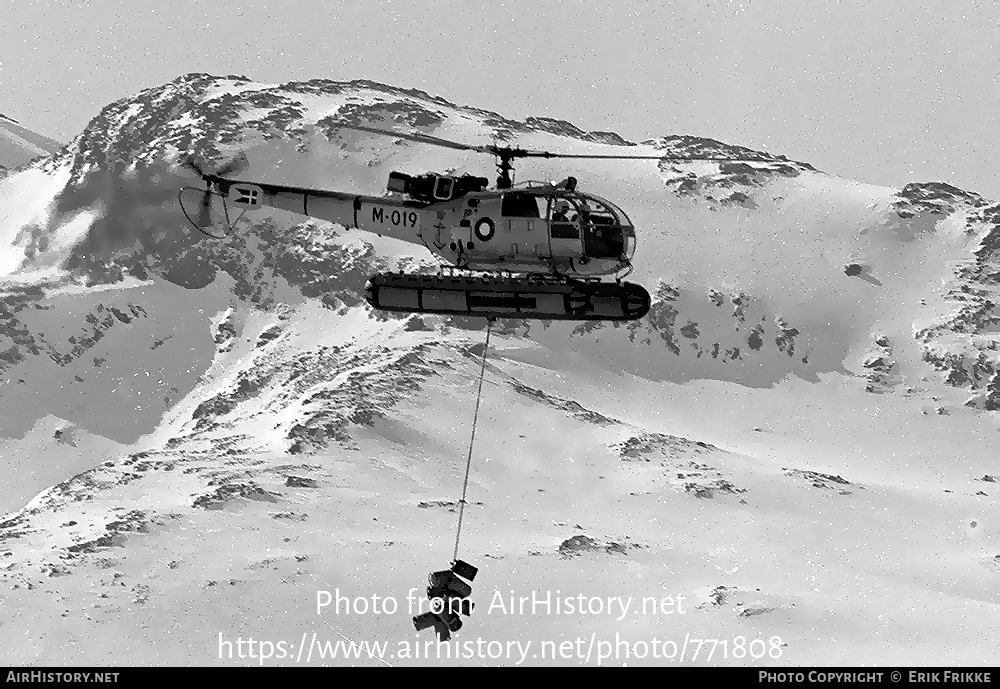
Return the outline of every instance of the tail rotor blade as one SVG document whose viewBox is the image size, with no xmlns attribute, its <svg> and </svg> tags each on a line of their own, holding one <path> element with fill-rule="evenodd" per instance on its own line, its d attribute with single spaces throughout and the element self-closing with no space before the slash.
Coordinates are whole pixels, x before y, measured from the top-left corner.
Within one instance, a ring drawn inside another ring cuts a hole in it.
<svg viewBox="0 0 1000 689">
<path fill-rule="evenodd" d="M 212 193 L 209 191 L 205 191 L 202 198 L 196 223 L 199 227 L 204 228 L 208 227 L 212 225 L 211 212 L 211 207 Z"/>
<path fill-rule="evenodd" d="M 200 177 L 203 179 L 207 176 L 203 169 L 196 163 L 191 158 L 187 158 L 183 161 L 182 165 L 196 173 Z"/>
<path fill-rule="evenodd" d="M 229 175 L 243 171 L 249 166 L 249 161 L 244 151 L 217 170 L 211 174 L 207 173 L 204 168 L 200 165 L 192 158 L 187 158 L 180 164 L 195 173 L 202 179 L 207 182 L 216 177 L 225 177 Z"/>
</svg>

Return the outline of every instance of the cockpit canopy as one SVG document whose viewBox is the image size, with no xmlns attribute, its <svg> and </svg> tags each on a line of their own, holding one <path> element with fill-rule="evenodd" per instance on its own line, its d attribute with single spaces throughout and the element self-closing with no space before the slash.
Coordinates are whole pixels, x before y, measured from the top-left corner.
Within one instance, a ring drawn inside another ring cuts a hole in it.
<svg viewBox="0 0 1000 689">
<path fill-rule="evenodd" d="M 589 209 L 590 216 L 597 222 L 605 223 L 607 227 L 613 227 L 620 230 L 623 244 L 622 256 L 626 261 L 630 262 L 634 255 L 636 247 L 636 236 L 632 222 L 622 209 L 609 201 L 592 194 L 575 194 L 583 200 L 581 204 L 586 213 Z"/>
<path fill-rule="evenodd" d="M 621 208 L 607 200 L 592 194 L 558 189 L 537 188 L 512 191 L 502 194 L 501 213 L 506 218 L 527 218 L 548 219 L 552 239 L 579 239 L 583 232 L 585 254 L 592 258 L 615 258 L 630 261 L 634 254 L 636 245 L 634 228 L 631 221 Z"/>
</svg>

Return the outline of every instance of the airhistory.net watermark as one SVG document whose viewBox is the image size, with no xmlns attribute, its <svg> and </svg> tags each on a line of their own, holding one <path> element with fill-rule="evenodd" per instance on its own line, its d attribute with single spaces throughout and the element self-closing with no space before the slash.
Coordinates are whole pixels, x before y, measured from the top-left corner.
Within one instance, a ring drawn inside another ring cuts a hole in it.
<svg viewBox="0 0 1000 689">
<path fill-rule="evenodd" d="M 498 590 L 493 591 L 488 606 L 477 607 L 477 614 L 481 609 L 485 614 L 510 615 L 568 616 L 572 615 L 611 616 L 618 622 L 630 615 L 661 615 L 686 614 L 685 602 L 688 596 L 676 595 L 635 597 L 631 596 L 587 596 L 583 594 L 567 595 L 558 589 L 554 591 L 530 591 L 528 595 L 516 595 L 513 590 L 506 594 Z M 408 592 L 404 606 L 395 597 L 373 595 L 362 597 L 343 596 L 339 589 L 317 591 L 316 612 L 319 617 L 328 612 L 338 615 L 393 615 L 404 611 L 411 616 L 429 612 L 441 613 L 444 603 L 441 599 L 426 599 L 418 588 L 413 588 Z"/>
<path fill-rule="evenodd" d="M 117 683 L 119 672 L 64 672 L 42 671 L 17 671 L 11 670 L 6 674 L 5 681 L 7 683 Z"/>
<path fill-rule="evenodd" d="M 485 660 L 520 665 L 531 660 L 540 662 L 568 660 L 599 665 L 649 660 L 673 663 L 720 661 L 730 659 L 744 660 L 779 659 L 783 654 L 783 642 L 777 635 L 767 639 L 738 636 L 722 639 L 694 638 L 689 634 L 677 639 L 658 637 L 634 640 L 624 639 L 617 631 L 612 638 L 598 638 L 597 633 L 563 640 L 488 640 L 481 638 L 445 641 L 424 639 L 356 642 L 340 635 L 341 639 L 323 639 L 316 633 L 304 632 L 299 641 L 284 640 L 274 641 L 239 637 L 228 639 L 218 632 L 218 653 L 221 660 L 244 660 L 260 665 L 270 662 L 308 663 L 335 660 L 372 660 L 388 666 L 390 661 L 439 660 Z"/>
</svg>

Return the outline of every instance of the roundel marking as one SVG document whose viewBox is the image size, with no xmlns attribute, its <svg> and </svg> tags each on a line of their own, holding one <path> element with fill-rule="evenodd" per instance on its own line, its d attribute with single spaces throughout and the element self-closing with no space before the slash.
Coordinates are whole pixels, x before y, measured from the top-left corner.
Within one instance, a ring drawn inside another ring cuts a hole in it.
<svg viewBox="0 0 1000 689">
<path fill-rule="evenodd" d="M 488 217 L 484 217 L 476 222 L 474 230 L 476 237 L 480 240 L 485 242 L 490 240 L 495 235 L 495 226 L 492 220 Z"/>
</svg>

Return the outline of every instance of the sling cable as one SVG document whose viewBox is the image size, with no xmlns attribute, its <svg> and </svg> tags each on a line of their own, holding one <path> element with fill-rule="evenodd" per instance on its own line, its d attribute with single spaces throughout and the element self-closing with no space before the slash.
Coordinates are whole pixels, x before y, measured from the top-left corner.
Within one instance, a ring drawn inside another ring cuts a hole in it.
<svg viewBox="0 0 1000 689">
<path fill-rule="evenodd" d="M 487 321 L 486 338 L 482 356 L 475 408 L 461 498 L 459 502 L 459 513 L 452 564 L 450 569 L 430 573 L 427 597 L 431 602 L 431 611 L 414 617 L 413 622 L 417 631 L 433 627 L 440 641 L 447 641 L 452 634 L 462 628 L 461 615 L 469 616 L 475 605 L 468 599 L 472 591 L 471 584 L 479 569 L 458 558 L 461 533 L 465 509 L 472 458 L 488 350 L 492 328 L 496 319 L 490 316 Z"/>
</svg>

